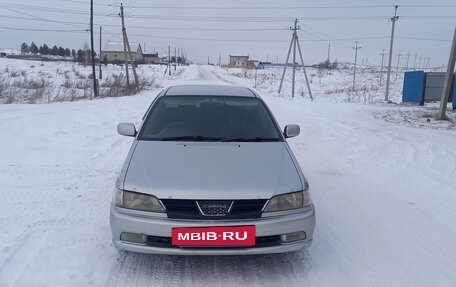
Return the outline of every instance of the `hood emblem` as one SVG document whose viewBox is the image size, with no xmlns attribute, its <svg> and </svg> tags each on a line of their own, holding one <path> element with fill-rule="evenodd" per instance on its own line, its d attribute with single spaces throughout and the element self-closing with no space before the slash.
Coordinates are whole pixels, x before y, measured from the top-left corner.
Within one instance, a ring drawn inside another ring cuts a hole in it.
<svg viewBox="0 0 456 287">
<path fill-rule="evenodd" d="M 205 216 L 224 216 L 230 213 L 233 205 L 234 201 L 230 200 L 197 200 L 196 203 L 198 207 L 200 213 Z"/>
</svg>

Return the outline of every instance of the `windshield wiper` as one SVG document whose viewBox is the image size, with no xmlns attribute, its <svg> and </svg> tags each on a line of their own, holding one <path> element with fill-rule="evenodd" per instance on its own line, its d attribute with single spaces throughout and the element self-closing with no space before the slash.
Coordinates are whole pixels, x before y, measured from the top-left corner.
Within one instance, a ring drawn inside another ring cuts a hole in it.
<svg viewBox="0 0 456 287">
<path fill-rule="evenodd" d="M 224 138 L 216 137 L 212 137 L 197 135 L 189 135 L 185 136 L 178 136 L 164 137 L 159 140 L 163 141 L 220 141 Z"/>
<path fill-rule="evenodd" d="M 164 141 L 209 141 L 218 142 L 216 141 L 223 142 L 275 142 L 280 140 L 280 138 L 274 138 L 252 137 L 241 137 L 231 138 L 219 137 L 215 137 L 196 135 L 187 135 L 185 136 L 173 136 L 160 138 L 157 140 Z"/>
<path fill-rule="evenodd" d="M 241 137 L 237 138 L 225 138 L 220 140 L 220 141 L 227 142 L 272 142 L 279 141 L 279 138 L 271 138 L 253 137 Z"/>
</svg>

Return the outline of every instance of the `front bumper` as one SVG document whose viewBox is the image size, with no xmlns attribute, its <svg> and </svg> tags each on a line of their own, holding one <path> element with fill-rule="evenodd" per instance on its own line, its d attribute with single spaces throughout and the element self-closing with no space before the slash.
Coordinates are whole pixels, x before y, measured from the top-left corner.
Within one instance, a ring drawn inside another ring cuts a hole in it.
<svg viewBox="0 0 456 287">
<path fill-rule="evenodd" d="M 229 221 L 219 220 L 204 221 L 198 220 L 179 220 L 166 218 L 166 214 L 161 215 L 153 214 L 146 212 L 136 211 L 120 208 L 112 204 L 110 214 L 110 222 L 114 246 L 124 250 L 143 253 L 158 254 L 181 255 L 246 255 L 291 252 L 309 247 L 312 242 L 315 225 L 315 211 L 313 205 L 311 209 L 297 213 L 280 215 L 247 220 L 233 220 Z M 240 225 L 254 225 L 256 230 L 257 244 L 253 247 L 242 248 L 236 247 L 207 247 L 203 248 L 195 247 L 181 247 L 170 245 L 172 228 L 181 227 L 238 226 Z M 139 244 L 121 240 L 121 234 L 125 232 L 145 235 L 152 240 L 144 244 Z M 306 236 L 304 240 L 287 243 L 280 242 L 280 235 L 291 233 L 304 231 Z"/>
</svg>

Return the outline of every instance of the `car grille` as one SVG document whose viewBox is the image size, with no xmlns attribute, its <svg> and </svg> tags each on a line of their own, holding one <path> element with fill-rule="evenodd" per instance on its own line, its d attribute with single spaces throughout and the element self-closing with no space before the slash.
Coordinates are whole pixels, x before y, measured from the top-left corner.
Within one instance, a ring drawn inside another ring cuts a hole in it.
<svg viewBox="0 0 456 287">
<path fill-rule="evenodd" d="M 262 213 L 262 210 L 267 200 L 266 199 L 246 200 L 193 200 L 171 199 L 160 199 L 164 206 L 165 206 L 168 218 L 178 219 L 213 220 L 245 219 L 260 218 Z"/>
</svg>

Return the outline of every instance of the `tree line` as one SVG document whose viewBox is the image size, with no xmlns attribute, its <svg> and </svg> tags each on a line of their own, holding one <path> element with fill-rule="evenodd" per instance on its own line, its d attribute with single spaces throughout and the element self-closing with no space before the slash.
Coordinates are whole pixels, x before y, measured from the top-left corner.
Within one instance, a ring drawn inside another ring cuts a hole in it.
<svg viewBox="0 0 456 287">
<path fill-rule="evenodd" d="M 38 55 L 37 54 L 45 56 L 48 55 L 54 56 L 69 57 L 73 57 L 74 60 L 80 62 L 86 62 L 90 56 L 90 49 L 88 49 L 88 46 L 83 49 L 78 50 L 60 47 L 58 47 L 55 45 L 51 48 L 45 43 L 39 47 L 33 42 L 29 45 L 25 42 L 21 44 L 21 50 L 20 48 L 22 54 L 26 54 L 30 53 L 34 55 Z M 94 51 L 94 57 L 96 54 Z"/>
</svg>

